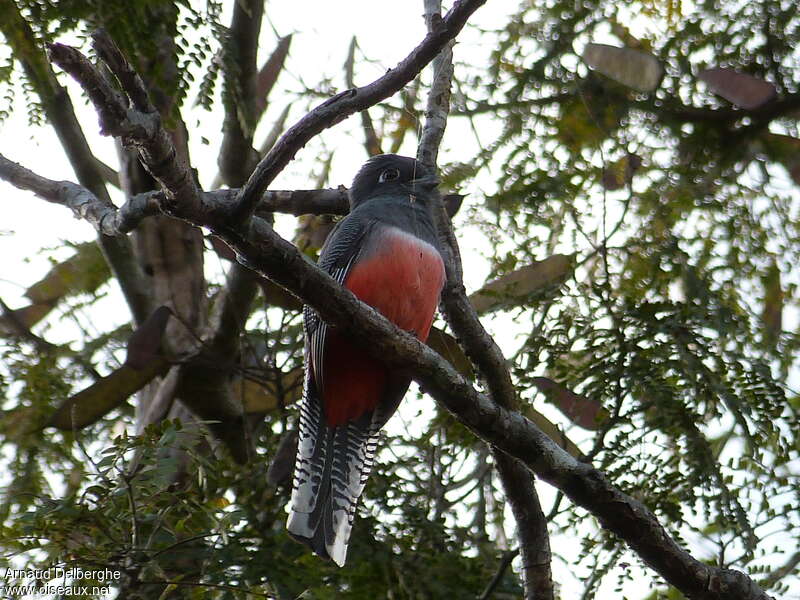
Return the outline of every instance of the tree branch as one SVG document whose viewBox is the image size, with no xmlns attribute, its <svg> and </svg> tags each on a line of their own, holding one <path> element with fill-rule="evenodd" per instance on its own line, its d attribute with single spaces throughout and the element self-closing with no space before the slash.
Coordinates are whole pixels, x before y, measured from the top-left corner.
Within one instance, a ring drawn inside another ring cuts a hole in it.
<svg viewBox="0 0 800 600">
<path fill-rule="evenodd" d="M 463 285 L 460 252 L 450 221 L 446 216 L 443 204 L 439 202 L 437 219 L 441 237 L 446 244 L 448 259 L 448 278 L 442 298 L 442 305 L 448 322 L 471 358 L 476 362 L 495 402 L 503 407 L 518 410 L 517 395 L 505 359 L 500 349 L 483 327 Z M 524 598 L 531 600 L 551 600 L 554 596 L 550 565 L 549 539 L 546 520 L 542 511 L 531 473 L 517 460 L 492 446 L 495 463 L 517 524 L 517 530 L 523 566 Z M 435 167 L 450 108 L 451 85 L 453 74 L 452 42 L 445 46 L 433 61 L 433 76 L 425 113 L 426 119 L 416 157 L 424 164 Z M 441 0 L 425 0 L 425 20 L 429 31 L 434 30 L 441 17 Z"/>
<path fill-rule="evenodd" d="M 258 165 L 237 198 L 231 220 L 231 226 L 246 222 L 254 212 L 262 193 L 302 147 L 317 134 L 343 120 L 351 114 L 367 108 L 397 92 L 416 76 L 438 53 L 443 47 L 459 33 L 472 13 L 484 4 L 486 0 L 457 0 L 451 9 L 432 32 L 404 59 L 396 67 L 368 85 L 340 93 L 319 105 L 288 130 Z"/>
<path fill-rule="evenodd" d="M 161 204 L 167 199 L 161 190 L 137 194 L 119 208 L 103 201 L 84 187 L 68 181 L 51 180 L 41 176 L 0 154 L 0 177 L 18 188 L 32 192 L 46 201 L 62 205 L 72 210 L 76 218 L 84 219 L 105 236 L 118 236 L 134 230 L 143 219 L 161 214 Z M 264 192 L 256 211 L 257 215 L 266 218 L 272 213 L 277 212 L 295 215 L 314 214 L 346 215 L 349 211 L 348 189 L 343 186 L 335 188 L 308 190 L 281 190 Z M 203 205 L 213 212 L 223 214 L 239 192 L 237 188 L 200 192 Z M 460 206 L 461 195 L 449 194 L 443 198 L 448 207 L 448 215 L 452 217 Z"/>
<path fill-rule="evenodd" d="M 738 121 L 747 117 L 756 123 L 767 123 L 775 119 L 793 112 L 800 108 L 800 92 L 783 96 L 754 109 L 744 109 L 736 107 L 724 107 L 720 108 L 696 107 L 672 102 L 658 106 L 651 99 L 633 101 L 632 105 L 642 110 L 661 114 L 666 118 L 681 122 L 709 123 L 721 126 L 729 126 Z"/>
<path fill-rule="evenodd" d="M 58 349 L 58 346 L 34 334 L 13 309 L 8 306 L 2 298 L 0 298 L 0 314 L 2 314 L 2 319 L 0 323 L 4 326 L 3 329 L 7 329 L 11 335 L 27 341 L 33 344 L 39 352 L 44 354 Z"/>
<path fill-rule="evenodd" d="M 362 128 L 365 137 L 364 144 L 368 156 L 380 154 L 383 152 L 372 120 L 367 108 L 359 112 L 362 123 Z M 354 79 L 355 51 L 357 47 L 357 39 L 353 35 L 348 51 L 348 55 L 345 64 L 345 84 L 351 89 L 356 87 Z"/>
<path fill-rule="evenodd" d="M 503 576 L 513 561 L 519 554 L 519 549 L 515 549 L 504 552 L 497 570 L 495 574 L 481 595 L 477 600 L 489 600 L 503 577 Z"/>
<path fill-rule="evenodd" d="M 574 502 L 596 515 L 603 526 L 624 539 L 639 556 L 670 583 L 692 598 L 720 600 L 734 598 L 766 600 L 768 596 L 750 579 L 740 572 L 708 566 L 695 559 L 672 539 L 656 518 L 642 503 L 613 487 L 598 470 L 575 459 L 559 447 L 555 442 L 519 413 L 499 406 L 474 388 L 443 359 L 413 336 L 397 328 L 308 261 L 293 245 L 279 237 L 262 219 L 254 218 L 247 232 L 231 229 L 227 223 L 215 222 L 200 211 L 192 216 L 181 210 L 181 218 L 190 218 L 198 225 L 207 226 L 224 239 L 248 265 L 291 291 L 317 310 L 323 319 L 335 326 L 346 327 L 356 340 L 380 355 L 389 366 L 409 373 L 437 400 L 478 436 L 519 460 L 543 479 L 561 490 Z"/>
<path fill-rule="evenodd" d="M 92 36 L 94 49 L 115 75 L 133 105 L 131 108 L 125 97 L 113 89 L 93 64 L 74 48 L 61 44 L 49 44 L 50 59 L 80 83 L 98 111 L 102 133 L 120 138 L 125 145 L 135 146 L 139 152 L 142 162 L 154 178 L 162 185 L 165 195 L 165 202 L 183 205 L 196 205 L 201 203 L 199 189 L 187 164 L 179 158 L 169 135 L 162 125 L 159 113 L 149 100 L 143 83 L 105 31 L 97 30 Z"/>
<path fill-rule="evenodd" d="M 761 581 L 761 584 L 764 588 L 769 589 L 775 585 L 788 575 L 794 572 L 800 564 L 800 551 L 797 551 L 787 559 L 785 563 L 776 568 Z"/>
<path fill-rule="evenodd" d="M 158 200 L 164 196 L 156 192 L 136 195 L 119 209 L 113 205 L 104 201 L 84 187 L 68 181 L 54 181 L 40 176 L 0 154 L 0 177 L 20 189 L 31 191 L 45 200 L 62 205 L 72 210 L 76 218 L 83 219 L 90 223 L 101 234 L 107 236 L 118 236 L 133 230 L 143 218 L 161 213 Z"/>
<path fill-rule="evenodd" d="M 533 476 L 522 463 L 509 455 L 495 449 L 493 454 L 497 470 L 502 480 L 505 496 L 511 507 L 517 526 L 517 536 L 519 541 L 524 587 L 524 598 L 532 600 L 554 600 L 554 590 L 551 569 L 551 554 L 547 521 L 542 509 L 535 486 L 535 481 Z"/>
<path fill-rule="evenodd" d="M 230 56 L 225 59 L 223 98 L 225 113 L 223 124 L 223 137 L 217 162 L 224 182 L 230 186 L 241 186 L 247 178 L 257 160 L 256 152 L 253 146 L 253 135 L 257 119 L 256 110 L 256 68 L 258 41 L 264 8 L 264 0 L 241 0 L 234 3 L 231 25 L 226 41 L 225 48 L 229 50 Z"/>
<path fill-rule="evenodd" d="M 450 108 L 451 86 L 453 74 L 453 55 L 452 51 L 454 40 L 450 40 L 441 50 L 432 61 L 433 72 L 431 88 L 427 99 L 426 118 L 417 153 L 417 159 L 424 164 L 435 167 L 437 163 L 438 152 L 444 133 Z M 441 12 L 441 0 L 424 0 L 424 17 L 428 31 L 433 33 L 442 19 Z"/>
<path fill-rule="evenodd" d="M 740 572 L 705 565 L 692 557 L 673 540 L 644 505 L 613 487 L 598 470 L 573 458 L 531 422 L 517 412 L 499 406 L 474 388 L 445 360 L 413 336 L 397 328 L 308 261 L 294 246 L 282 238 L 262 219 L 255 217 L 247 231 L 232 230 L 218 212 L 201 205 L 176 209 L 180 217 L 210 229 L 225 240 L 249 266 L 286 288 L 316 309 L 325 320 L 336 326 L 347 327 L 357 341 L 367 344 L 391 366 L 408 372 L 438 401 L 481 438 L 521 461 L 544 480 L 559 488 L 574 502 L 596 515 L 604 526 L 627 542 L 647 563 L 670 583 L 691 598 L 720 600 L 734 598 L 750 600 L 765 600 L 769 598 L 754 582 Z"/>
</svg>

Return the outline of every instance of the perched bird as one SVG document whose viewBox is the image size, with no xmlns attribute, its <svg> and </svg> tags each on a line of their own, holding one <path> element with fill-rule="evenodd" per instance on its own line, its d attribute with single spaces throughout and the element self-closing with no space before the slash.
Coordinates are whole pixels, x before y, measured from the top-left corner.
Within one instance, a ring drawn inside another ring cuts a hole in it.
<svg viewBox="0 0 800 600">
<path fill-rule="evenodd" d="M 290 534 L 322 557 L 329 558 L 340 566 L 344 565 L 356 506 L 372 466 L 379 431 L 396 410 L 409 386 L 411 379 L 386 367 L 371 350 L 352 342 L 347 330 L 329 326 L 307 305 L 303 311 L 306 339 L 304 388 L 300 419 L 300 430 L 287 528 Z M 350 214 L 335 226 L 322 249 L 318 265 L 349 290 L 401 328 L 426 341 L 446 278 L 430 204 L 439 180 L 433 172 L 412 158 L 388 154 L 373 157 L 357 172 L 349 192 Z"/>
</svg>

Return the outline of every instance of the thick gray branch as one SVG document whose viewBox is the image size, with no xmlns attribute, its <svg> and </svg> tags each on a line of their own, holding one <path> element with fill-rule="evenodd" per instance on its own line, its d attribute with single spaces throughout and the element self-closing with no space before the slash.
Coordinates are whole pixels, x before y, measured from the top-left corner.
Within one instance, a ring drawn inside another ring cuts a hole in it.
<svg viewBox="0 0 800 600">
<path fill-rule="evenodd" d="M 416 157 L 424 164 L 434 167 L 437 163 L 438 152 L 444 133 L 450 108 L 451 85 L 453 74 L 453 42 L 451 39 L 442 49 L 432 61 L 433 73 L 431 88 L 428 97 L 425 115 L 426 119 Z M 424 15 L 428 31 L 433 32 L 441 20 L 441 0 L 424 0 L 425 10 Z"/>
<path fill-rule="evenodd" d="M 547 520 L 541 508 L 532 473 L 518 460 L 496 449 L 493 454 L 497 470 L 501 478 L 506 497 L 512 509 L 517 526 L 517 536 L 519 540 L 524 588 L 524 598 L 532 600 L 553 600 L 554 596 L 551 568 L 551 555 Z"/>
<path fill-rule="evenodd" d="M 79 218 L 84 219 L 105 236 L 117 236 L 132 231 L 145 218 L 161 214 L 161 203 L 165 201 L 165 195 L 160 190 L 138 194 L 119 208 L 100 199 L 84 187 L 68 181 L 56 181 L 45 178 L 0 154 L 0 179 L 6 180 L 17 188 L 33 192 L 44 200 L 67 207 Z M 277 212 L 295 215 L 316 214 L 346 215 L 349 211 L 348 190 L 342 186 L 335 188 L 304 190 L 278 190 L 265 192 L 256 210 L 257 215 L 267 217 L 272 213 Z M 201 193 L 202 203 L 210 212 L 224 214 L 239 190 L 235 188 Z M 450 217 L 460 208 L 461 195 L 451 194 L 444 197 Z"/>
<path fill-rule="evenodd" d="M 99 162 L 93 155 L 75 114 L 71 100 L 66 90 L 58 82 L 30 26 L 13 3 L 5 3 L 0 20 L 0 29 L 11 46 L 15 57 L 21 62 L 27 78 L 31 83 L 40 99 L 48 120 L 52 125 L 76 175 L 78 182 L 103 201 L 111 204 L 105 185 L 105 176 Z M 119 237 L 114 238 L 100 235 L 97 240 L 109 265 L 114 273 L 129 306 L 135 322 L 142 322 L 152 309 L 142 275 L 134 256 L 129 240 Z"/>
<path fill-rule="evenodd" d="M 209 227 L 224 239 L 248 265 L 291 291 L 316 309 L 324 320 L 336 326 L 344 328 L 359 342 L 368 346 L 394 368 L 408 372 L 437 400 L 480 437 L 523 463 L 541 478 L 563 491 L 571 500 L 596 515 L 602 525 L 622 538 L 650 566 L 690 598 L 719 600 L 735 598 L 751 600 L 765 600 L 769 597 L 747 576 L 737 571 L 708 566 L 695 559 L 672 539 L 656 518 L 642 503 L 613 487 L 599 471 L 574 459 L 531 422 L 517 412 L 500 406 L 478 391 L 437 354 L 410 334 L 397 328 L 308 261 L 293 245 L 279 237 L 263 220 L 255 218 L 246 233 L 206 220 L 207 215 L 197 214 L 192 217 L 197 224 Z"/>
<path fill-rule="evenodd" d="M 147 98 L 146 88 L 122 54 L 105 32 L 99 29 L 93 36 L 93 46 L 98 54 L 110 68 L 123 87 L 127 98 L 112 88 L 99 71 L 77 49 L 61 44 L 51 44 L 49 48 L 51 60 L 75 78 L 85 90 L 98 112 L 103 133 L 119 138 L 127 145 L 135 146 L 145 167 L 162 186 L 166 197 L 166 202 L 184 205 L 197 205 L 200 201 L 200 191 L 187 164 L 179 158 L 169 134 L 162 126 L 159 113 Z"/>
<path fill-rule="evenodd" d="M 161 213 L 158 202 L 159 195 L 155 193 L 137 195 L 119 209 L 114 205 L 99 198 L 86 188 L 68 181 L 53 181 L 40 176 L 0 154 L 0 177 L 18 188 L 30 191 L 47 201 L 62 205 L 72 210 L 76 218 L 85 219 L 100 233 L 106 236 L 118 236 L 134 229 L 144 217 Z"/>
</svg>

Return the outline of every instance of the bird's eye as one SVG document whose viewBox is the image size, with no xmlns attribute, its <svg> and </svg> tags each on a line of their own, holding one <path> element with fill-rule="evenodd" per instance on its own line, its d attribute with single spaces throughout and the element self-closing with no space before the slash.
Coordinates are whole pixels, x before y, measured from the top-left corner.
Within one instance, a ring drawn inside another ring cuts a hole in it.
<svg viewBox="0 0 800 600">
<path fill-rule="evenodd" d="M 400 173 L 398 169 L 394 168 L 389 168 L 382 171 L 379 177 L 379 183 L 382 183 L 399 179 Z"/>
</svg>

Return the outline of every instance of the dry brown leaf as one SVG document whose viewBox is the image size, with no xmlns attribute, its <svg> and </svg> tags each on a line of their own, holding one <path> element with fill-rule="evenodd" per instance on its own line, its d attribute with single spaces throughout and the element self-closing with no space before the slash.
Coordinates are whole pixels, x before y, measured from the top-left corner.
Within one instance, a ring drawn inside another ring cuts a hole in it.
<svg viewBox="0 0 800 600">
<path fill-rule="evenodd" d="M 150 364 L 144 369 L 138 370 L 126 365 L 124 365 L 66 400 L 59 406 L 47 425 L 64 430 L 80 429 L 93 423 L 120 405 L 162 372 L 169 366 L 166 360 L 158 359 Z"/>
<path fill-rule="evenodd" d="M 55 264 L 43 278 L 29 287 L 24 295 L 33 302 L 28 306 L 13 311 L 19 323 L 30 329 L 49 314 L 52 309 L 65 297 L 76 294 L 93 292 L 110 277 L 110 272 L 97 244 L 92 242 L 76 246 L 77 253 L 62 262 Z M 15 330 L 4 322 L 4 319 L 0 316 L 0 335 L 7 335 Z"/>
<path fill-rule="evenodd" d="M 490 311 L 508 307 L 514 307 L 522 305 L 534 294 L 540 292 L 549 286 L 561 284 L 571 273 L 573 268 L 573 256 L 557 254 L 546 259 L 523 267 L 501 277 L 487 284 L 482 289 L 470 295 L 470 301 L 478 314 L 484 314 Z"/>
<path fill-rule="evenodd" d="M 777 91 L 773 84 L 746 73 L 739 72 L 732 68 L 718 67 L 702 71 L 697 77 L 706 84 L 711 91 L 735 105 L 748 110 L 753 110 L 765 104 L 776 97 Z"/>
<path fill-rule="evenodd" d="M 110 277 L 110 272 L 100 249 L 96 243 L 91 242 L 77 245 L 75 254 L 64 261 L 53 266 L 43 279 L 32 285 L 24 294 L 35 304 L 49 304 L 54 305 L 65 296 L 78 293 L 89 293 L 93 292 Z"/>
<path fill-rule="evenodd" d="M 125 364 L 137 370 L 146 369 L 150 364 L 158 359 L 159 351 L 168 320 L 173 311 L 169 307 L 162 305 L 153 311 L 149 317 L 132 333 L 127 343 L 127 353 Z"/>
<path fill-rule="evenodd" d="M 281 389 L 290 391 L 278 398 L 275 384 L 271 382 L 267 383 L 241 378 L 232 382 L 232 391 L 235 397 L 241 400 L 245 413 L 250 414 L 264 414 L 277 408 L 281 403 L 285 405 L 292 404 L 301 398 L 303 369 L 299 367 L 289 372 L 282 374 Z"/>
<path fill-rule="evenodd" d="M 29 306 L 13 310 L 15 320 L 20 324 L 30 329 L 48 314 L 54 307 L 50 304 L 31 304 Z M 6 317 L 0 315 L 0 336 L 17 335 L 17 330 L 12 323 L 10 323 Z"/>
<path fill-rule="evenodd" d="M 786 135 L 770 133 L 766 132 L 758 140 L 765 151 L 771 159 L 781 164 L 788 172 L 793 181 L 800 186 L 800 139 Z"/>
<path fill-rule="evenodd" d="M 291 477 L 294 470 L 299 433 L 296 428 L 285 433 L 280 442 L 276 450 L 267 473 L 267 481 L 273 488 L 283 484 L 291 483 Z"/>
<path fill-rule="evenodd" d="M 579 460 L 583 459 L 584 455 L 580 450 L 559 428 L 543 415 L 530 406 L 521 409 L 524 416 L 535 424 L 559 446 L 573 457 Z"/>
<path fill-rule="evenodd" d="M 600 402 L 591 400 L 572 391 L 549 378 L 543 377 L 535 377 L 531 382 L 566 416 L 575 424 L 587 430 L 596 430 L 607 420 L 609 415 Z"/>
<path fill-rule="evenodd" d="M 633 176 L 643 162 L 640 157 L 634 154 L 629 154 L 609 165 L 603 171 L 602 183 L 604 188 L 609 191 L 613 191 L 621 189 L 630 183 Z"/>
<path fill-rule="evenodd" d="M 236 262 L 236 253 L 220 238 L 214 235 L 210 235 L 206 237 L 215 253 L 221 258 L 232 262 Z"/>
<path fill-rule="evenodd" d="M 436 327 L 432 327 L 426 344 L 448 361 L 460 374 L 469 379 L 474 378 L 474 373 L 471 362 L 465 354 L 454 337 L 447 333 Z"/>
<path fill-rule="evenodd" d="M 592 69 L 630 88 L 644 92 L 651 92 L 658 87 L 663 77 L 664 70 L 659 60 L 651 54 L 638 50 L 617 47 L 603 44 L 589 43 L 585 47 L 582 57 L 585 63 Z"/>
</svg>

